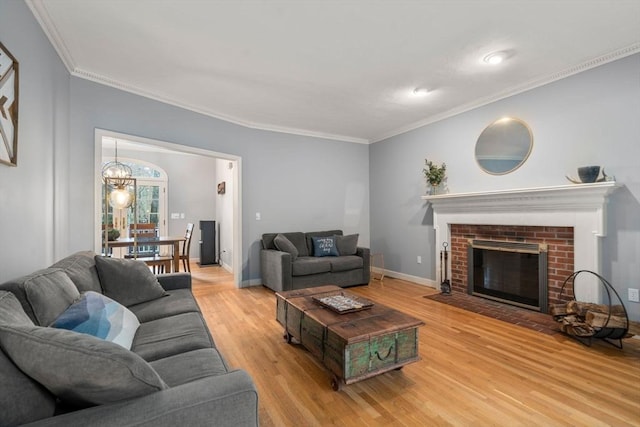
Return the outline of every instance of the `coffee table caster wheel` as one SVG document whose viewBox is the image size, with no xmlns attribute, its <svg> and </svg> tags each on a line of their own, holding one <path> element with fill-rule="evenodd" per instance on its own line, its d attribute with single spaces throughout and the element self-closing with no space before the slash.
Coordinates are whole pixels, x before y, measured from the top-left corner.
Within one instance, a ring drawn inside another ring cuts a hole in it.
<svg viewBox="0 0 640 427">
<path fill-rule="evenodd" d="M 285 332 L 283 336 L 283 337 L 287 344 L 291 344 L 292 340 L 292 335 L 290 333 L 286 332 Z"/>
<path fill-rule="evenodd" d="M 331 386 L 334 391 L 339 391 L 341 387 L 341 380 L 335 376 L 333 376 L 331 382 Z"/>
</svg>

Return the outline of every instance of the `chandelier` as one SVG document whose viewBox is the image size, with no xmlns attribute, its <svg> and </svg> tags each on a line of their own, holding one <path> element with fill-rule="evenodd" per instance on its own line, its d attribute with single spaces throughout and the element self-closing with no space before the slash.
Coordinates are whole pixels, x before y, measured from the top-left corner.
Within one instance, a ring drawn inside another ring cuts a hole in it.
<svg viewBox="0 0 640 427">
<path fill-rule="evenodd" d="M 134 194 L 130 191 L 130 187 L 134 184 L 135 180 L 132 176 L 132 169 L 127 165 L 118 161 L 117 144 L 117 139 L 115 142 L 115 155 L 114 160 L 105 163 L 102 169 L 102 178 L 107 190 L 111 190 L 109 196 L 109 202 L 112 207 L 116 209 L 122 209 L 130 207 L 133 203 L 134 199 Z"/>
</svg>

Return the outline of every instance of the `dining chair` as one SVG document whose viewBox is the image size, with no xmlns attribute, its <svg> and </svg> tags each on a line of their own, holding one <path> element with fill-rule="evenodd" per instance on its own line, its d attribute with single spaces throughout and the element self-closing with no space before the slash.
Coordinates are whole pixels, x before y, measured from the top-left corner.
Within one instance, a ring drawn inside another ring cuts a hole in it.
<svg viewBox="0 0 640 427">
<path fill-rule="evenodd" d="M 180 260 L 182 260 L 183 266 L 186 272 L 190 272 L 190 249 L 192 236 L 194 227 L 194 223 L 188 223 L 186 228 L 185 237 L 186 240 L 183 243 L 182 252 L 180 255 Z"/>
<path fill-rule="evenodd" d="M 139 223 L 130 225 L 129 234 L 130 237 L 137 237 L 138 240 L 136 248 L 129 253 L 125 255 L 125 258 L 134 258 L 139 261 L 143 262 L 153 269 L 154 274 L 159 273 L 171 272 L 172 267 L 173 257 L 169 256 L 162 256 L 156 253 L 157 246 L 144 245 L 144 239 L 153 239 L 157 237 L 157 226 L 153 223 Z"/>
</svg>

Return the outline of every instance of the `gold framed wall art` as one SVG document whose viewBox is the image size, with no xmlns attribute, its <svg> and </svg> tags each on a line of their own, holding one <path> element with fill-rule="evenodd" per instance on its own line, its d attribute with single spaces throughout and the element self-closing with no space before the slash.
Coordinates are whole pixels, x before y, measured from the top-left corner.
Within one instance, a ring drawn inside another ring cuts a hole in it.
<svg viewBox="0 0 640 427">
<path fill-rule="evenodd" d="M 5 47 L 1 42 L 0 45 L 0 163 L 12 166 L 17 166 L 18 111 L 18 95 L 19 91 L 18 72 L 18 62 Z"/>
</svg>

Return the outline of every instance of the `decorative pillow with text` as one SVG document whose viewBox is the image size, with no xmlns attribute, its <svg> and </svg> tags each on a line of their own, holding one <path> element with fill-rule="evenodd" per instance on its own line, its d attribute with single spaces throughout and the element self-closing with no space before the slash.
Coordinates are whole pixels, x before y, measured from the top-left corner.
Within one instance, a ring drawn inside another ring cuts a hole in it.
<svg viewBox="0 0 640 427">
<path fill-rule="evenodd" d="M 338 248 L 337 248 L 335 236 L 329 236 L 327 237 L 312 237 L 313 244 L 314 248 L 314 256 L 318 257 L 331 256 L 339 256 Z"/>
</svg>

